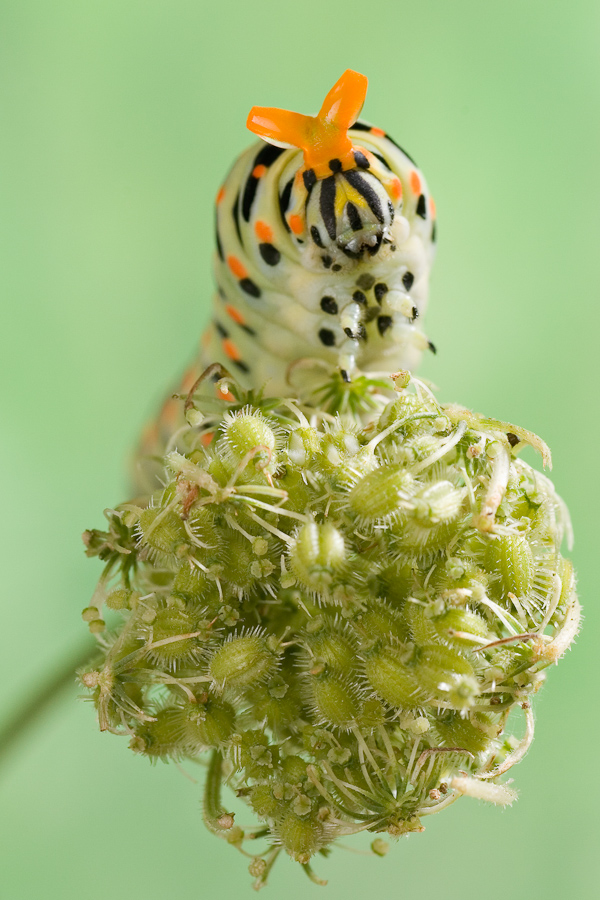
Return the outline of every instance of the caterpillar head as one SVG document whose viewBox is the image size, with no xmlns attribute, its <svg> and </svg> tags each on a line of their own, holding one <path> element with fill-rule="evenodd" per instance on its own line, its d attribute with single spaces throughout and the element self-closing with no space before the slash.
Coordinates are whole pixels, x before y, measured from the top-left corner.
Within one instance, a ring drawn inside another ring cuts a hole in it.
<svg viewBox="0 0 600 900">
<path fill-rule="evenodd" d="M 275 108 L 253 107 L 246 122 L 249 129 L 270 143 L 287 148 L 297 148 L 303 150 L 303 164 L 296 172 L 285 215 L 286 222 L 299 244 L 303 245 L 303 255 L 323 258 L 323 253 L 337 263 L 348 258 L 358 260 L 377 254 L 385 243 L 391 243 L 391 228 L 402 201 L 401 182 L 368 151 L 353 144 L 348 132 L 360 114 L 366 94 L 367 77 L 347 69 L 327 95 L 319 113 L 314 117 Z"/>
</svg>

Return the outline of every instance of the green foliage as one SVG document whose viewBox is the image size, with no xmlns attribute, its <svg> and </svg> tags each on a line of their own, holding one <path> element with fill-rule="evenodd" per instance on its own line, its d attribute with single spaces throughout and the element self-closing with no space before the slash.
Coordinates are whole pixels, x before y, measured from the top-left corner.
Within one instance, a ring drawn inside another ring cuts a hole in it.
<svg viewBox="0 0 600 900">
<path fill-rule="evenodd" d="M 425 384 L 404 375 L 384 394 L 380 383 L 363 378 L 344 402 L 332 384 L 328 402 L 348 411 L 336 414 L 291 401 L 245 395 L 238 388 L 208 416 L 188 414 L 189 429 L 165 460 L 166 486 L 151 496 L 108 512 L 109 530 L 86 532 L 87 553 L 107 563 L 100 584 L 82 617 L 98 640 L 99 657 L 79 677 L 93 693 L 102 729 L 129 735 L 131 749 L 151 760 L 187 760 L 212 752 L 206 784 L 205 820 L 210 830 L 241 850 L 245 838 L 266 840 L 264 854 L 253 849 L 252 873 L 262 885 L 281 847 L 313 877 L 308 861 L 340 837 L 362 829 L 394 836 L 422 830 L 421 819 L 467 794 L 505 804 L 516 795 L 497 781 L 524 754 L 532 738 L 530 698 L 542 685 L 544 668 L 562 655 L 577 631 L 578 608 L 571 565 L 559 555 L 567 514 L 549 479 L 517 458 L 524 440 L 547 452 L 544 444 L 524 430 L 438 403 Z M 224 779 L 263 822 L 257 831 L 245 836 L 219 801 Z M 521 743 L 504 734 L 508 714 L 521 705 L 528 725 Z M 378 837 L 372 845 L 375 855 L 385 855 L 385 844 Z M 217 435 L 206 445 L 207 430 Z"/>
</svg>

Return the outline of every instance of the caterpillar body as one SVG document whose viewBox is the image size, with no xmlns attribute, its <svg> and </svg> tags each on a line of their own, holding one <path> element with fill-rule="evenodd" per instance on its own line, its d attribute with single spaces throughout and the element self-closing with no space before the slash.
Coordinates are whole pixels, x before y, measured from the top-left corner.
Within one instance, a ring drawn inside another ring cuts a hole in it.
<svg viewBox="0 0 600 900">
<path fill-rule="evenodd" d="M 411 157 L 384 131 L 358 118 L 366 94 L 367 78 L 348 69 L 327 95 L 318 116 L 312 117 L 278 109 L 253 107 L 248 118 L 248 128 L 263 138 L 239 156 L 218 192 L 216 206 L 215 295 L 212 320 L 203 337 L 198 357 L 186 374 L 179 391 L 186 392 L 206 366 L 217 361 L 227 367 L 243 387 L 261 388 L 268 396 L 294 393 L 293 369 L 302 360 L 303 378 L 312 364 L 323 372 L 338 372 L 347 383 L 361 370 L 389 373 L 401 368 L 415 369 L 424 348 L 434 349 L 421 329 L 436 238 L 435 206 L 423 175 Z M 180 405 L 168 400 L 157 423 L 145 434 L 144 453 L 157 453 L 162 439 L 176 427 Z"/>
</svg>

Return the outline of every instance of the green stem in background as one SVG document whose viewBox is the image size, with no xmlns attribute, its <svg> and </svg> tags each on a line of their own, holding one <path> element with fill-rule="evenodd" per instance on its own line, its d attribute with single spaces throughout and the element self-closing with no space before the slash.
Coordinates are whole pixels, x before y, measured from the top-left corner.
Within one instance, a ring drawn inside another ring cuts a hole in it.
<svg viewBox="0 0 600 900">
<path fill-rule="evenodd" d="M 20 704 L 14 712 L 4 723 L 0 729 L 0 768 L 9 754 L 29 727 L 41 716 L 60 694 L 63 690 L 74 683 L 76 670 L 87 662 L 97 648 L 96 642 L 87 639 L 78 646 L 75 652 L 70 653 L 60 667 L 47 677 L 32 696 Z"/>
<path fill-rule="evenodd" d="M 204 788 L 204 817 L 207 827 L 214 833 L 222 837 L 224 832 L 233 827 L 233 815 L 226 812 L 221 802 L 222 766 L 223 757 L 219 751 L 214 750 L 211 755 Z"/>
<path fill-rule="evenodd" d="M 327 881 L 319 878 L 315 873 L 311 866 L 307 863 L 303 863 L 302 867 L 305 873 L 312 882 L 317 885 L 322 886 L 327 886 Z"/>
</svg>

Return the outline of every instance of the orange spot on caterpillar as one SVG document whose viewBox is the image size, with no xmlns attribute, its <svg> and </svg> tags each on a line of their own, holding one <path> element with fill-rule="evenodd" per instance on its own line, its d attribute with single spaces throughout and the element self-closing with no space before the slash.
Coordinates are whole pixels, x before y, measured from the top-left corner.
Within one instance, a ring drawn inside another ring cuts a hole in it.
<svg viewBox="0 0 600 900">
<path fill-rule="evenodd" d="M 217 205 L 221 203 L 224 198 L 225 194 L 225 188 L 221 187 L 218 192 L 216 197 L 216 201 Z"/>
<path fill-rule="evenodd" d="M 399 179 L 397 178 L 392 181 L 391 186 L 392 195 L 398 200 L 402 195 L 402 185 Z"/>
<path fill-rule="evenodd" d="M 181 393 L 187 393 L 197 379 L 196 369 L 190 367 L 184 374 L 181 384 Z"/>
<path fill-rule="evenodd" d="M 433 197 L 429 197 L 430 212 L 431 218 L 435 218 L 436 216 L 436 205 L 434 200 Z"/>
<path fill-rule="evenodd" d="M 304 228 L 304 224 L 302 218 L 298 214 L 294 214 L 289 217 L 289 222 L 290 228 L 293 233 L 297 235 L 301 234 Z"/>
<path fill-rule="evenodd" d="M 268 224 L 262 220 L 258 220 L 255 225 L 255 232 L 260 241 L 267 242 L 272 242 L 273 236 L 272 230 Z"/>
<path fill-rule="evenodd" d="M 258 179 L 264 175 L 267 170 L 266 166 L 262 164 L 257 164 L 254 168 L 252 172 L 252 176 Z"/>
<path fill-rule="evenodd" d="M 155 422 L 146 427 L 143 432 L 141 441 L 142 447 L 147 448 L 147 452 L 150 453 L 150 448 L 158 441 L 159 435 L 159 431 L 158 424 Z"/>
<path fill-rule="evenodd" d="M 212 441 L 214 436 L 214 432 L 207 432 L 202 435 L 200 439 L 203 446 L 208 446 Z"/>
<path fill-rule="evenodd" d="M 160 415 L 160 419 L 161 421 L 170 425 L 174 423 L 177 417 L 177 413 L 179 408 L 179 403 L 171 399 L 169 399 L 164 405 Z"/>
<path fill-rule="evenodd" d="M 241 354 L 235 344 L 229 339 L 224 339 L 222 342 L 222 346 L 224 351 L 228 358 L 236 361 L 240 359 Z"/>
<path fill-rule="evenodd" d="M 218 399 L 223 400 L 227 402 L 235 402 L 235 398 L 226 385 L 222 384 L 216 386 L 216 395 Z"/>
<path fill-rule="evenodd" d="M 377 127 L 373 127 L 370 129 L 370 133 L 375 136 L 380 137 L 384 137 L 386 132 L 382 129 Z"/>
<path fill-rule="evenodd" d="M 238 309 L 231 305 L 232 304 L 228 304 L 224 307 L 227 313 L 236 323 L 241 325 L 245 324 L 245 320 L 243 316 Z"/>
<path fill-rule="evenodd" d="M 417 172 L 413 170 L 410 175 L 410 185 L 412 190 L 415 195 L 421 195 L 421 181 L 419 176 Z"/>
<path fill-rule="evenodd" d="M 234 275 L 238 278 L 242 279 L 247 277 L 247 270 L 238 258 L 231 255 L 227 257 L 227 262 L 230 269 Z"/>
</svg>

